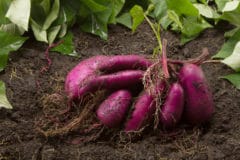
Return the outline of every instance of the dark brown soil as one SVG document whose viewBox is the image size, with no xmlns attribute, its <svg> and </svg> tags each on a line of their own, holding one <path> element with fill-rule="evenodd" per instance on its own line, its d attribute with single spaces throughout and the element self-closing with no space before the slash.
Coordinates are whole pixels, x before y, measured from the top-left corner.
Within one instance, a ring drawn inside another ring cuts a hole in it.
<svg viewBox="0 0 240 160">
<path fill-rule="evenodd" d="M 35 121 L 38 116 L 42 114 L 42 99 L 48 95 L 62 90 L 64 83 L 64 79 L 68 71 L 82 59 L 93 55 L 102 54 L 126 54 L 130 53 L 151 54 L 156 42 L 154 37 L 147 24 L 142 24 L 136 33 L 132 34 L 129 30 L 120 26 L 110 26 L 109 40 L 106 42 L 101 40 L 97 37 L 83 33 L 74 28 L 75 41 L 76 49 L 79 54 L 80 58 L 76 58 L 60 55 L 56 53 L 51 53 L 50 57 L 53 63 L 48 73 L 40 73 L 40 69 L 46 65 L 46 60 L 44 56 L 44 51 L 47 47 L 40 43 L 30 41 L 19 51 L 11 54 L 11 57 L 5 72 L 0 74 L 0 79 L 6 82 L 7 88 L 7 95 L 14 109 L 10 110 L 0 109 L 0 160 L 8 159 L 35 160 L 51 160 L 55 159 L 60 160 L 73 160 L 77 159 L 90 160 L 124 159 L 129 160 L 134 159 L 161 160 L 170 159 L 175 160 L 180 159 L 203 160 L 207 159 L 212 160 L 217 159 L 236 160 L 240 159 L 240 92 L 227 82 L 219 77 L 232 71 L 222 64 L 212 63 L 208 63 L 202 65 L 210 84 L 214 96 L 215 106 L 215 114 L 209 123 L 202 126 L 192 128 L 185 125 L 180 125 L 175 131 L 165 132 L 159 129 L 153 133 L 149 132 L 145 134 L 139 139 L 134 141 L 122 142 L 115 138 L 111 138 L 111 134 L 107 136 L 103 136 L 93 142 L 83 143 L 76 145 L 67 143 L 68 139 L 74 137 L 71 135 L 47 139 L 39 135 L 35 128 Z M 168 41 L 168 56 L 171 57 L 184 59 L 197 56 L 201 51 L 203 47 L 207 47 L 212 55 L 219 50 L 224 41 L 223 31 L 211 29 L 206 31 L 197 39 L 183 46 L 180 45 L 178 36 L 168 32 L 162 34 Z"/>
</svg>

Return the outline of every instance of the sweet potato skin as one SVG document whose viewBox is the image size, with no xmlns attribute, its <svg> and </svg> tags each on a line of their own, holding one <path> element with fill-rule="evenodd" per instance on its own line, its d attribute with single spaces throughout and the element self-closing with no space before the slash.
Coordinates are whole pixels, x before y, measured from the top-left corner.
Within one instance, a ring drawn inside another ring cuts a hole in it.
<svg viewBox="0 0 240 160">
<path fill-rule="evenodd" d="M 86 83 L 87 84 L 93 83 L 93 79 L 95 79 L 100 76 L 107 75 L 106 73 L 114 74 L 116 72 L 126 70 L 144 70 L 149 66 L 151 65 L 151 61 L 150 61 L 143 56 L 137 55 L 124 55 L 110 56 L 98 55 L 100 56 L 95 56 L 84 60 L 81 62 L 70 71 L 67 76 L 65 82 L 65 90 L 67 94 L 70 99 L 76 99 L 82 96 L 83 94 L 78 91 L 82 90 L 81 86 L 82 87 L 86 87 Z"/>
<path fill-rule="evenodd" d="M 100 89 L 115 90 L 120 89 L 124 89 L 129 88 L 134 85 L 141 83 L 144 72 L 145 71 L 135 70 L 123 70 L 125 71 L 120 71 L 112 74 L 99 76 L 97 77 L 87 77 L 90 79 L 87 79 L 86 83 L 82 83 L 77 89 L 77 96 L 75 97 L 81 97 L 85 94 L 94 92 Z"/>
<path fill-rule="evenodd" d="M 125 131 L 127 132 L 132 131 L 136 131 L 140 129 L 143 126 L 144 122 L 151 118 L 153 116 L 156 106 L 155 108 L 155 103 L 153 97 L 146 92 L 144 92 L 137 100 L 134 106 L 134 110 L 131 116 L 132 116 L 131 119 L 128 120 L 125 126 Z"/>
<path fill-rule="evenodd" d="M 97 68 L 99 68 L 99 63 L 102 62 L 106 61 L 106 56 L 95 56 L 88 59 L 86 59 L 81 62 L 70 71 L 67 76 L 65 80 L 65 91 L 70 99 L 73 99 L 78 98 L 79 92 L 78 94 L 79 88 L 79 87 L 85 83 L 87 83 L 89 79 L 93 79 L 97 77 L 95 71 L 96 73 Z"/>
<path fill-rule="evenodd" d="M 154 118 L 154 114 L 156 109 L 156 104 L 155 99 L 158 95 L 162 93 L 165 88 L 165 81 L 159 81 L 158 83 L 151 87 L 146 90 L 139 96 L 134 105 L 134 109 L 129 120 L 126 122 L 125 127 L 125 132 L 137 131 L 141 129 L 146 123 L 150 121 Z"/>
<path fill-rule="evenodd" d="M 122 70 L 146 70 L 152 63 L 151 61 L 147 59 L 143 56 L 139 55 L 117 55 L 113 56 L 109 56 L 107 61 L 100 66 L 99 69 L 104 72 L 114 72 Z"/>
<path fill-rule="evenodd" d="M 195 125 L 201 124 L 207 121 L 211 118 L 214 111 L 214 104 L 212 94 L 209 87 L 208 83 L 202 70 L 199 66 L 192 64 L 185 64 L 181 69 L 179 73 L 179 79 L 185 93 L 185 101 L 186 105 L 185 105 L 183 113 L 183 117 L 185 118 L 188 123 Z"/>
<path fill-rule="evenodd" d="M 164 128 L 169 129 L 173 128 L 180 120 L 181 118 L 184 106 L 184 92 L 182 87 L 179 83 L 175 82 L 177 83 L 172 84 L 170 88 L 168 94 L 167 92 L 167 97 L 161 109 L 159 119 L 160 119 L 160 123 Z"/>
<path fill-rule="evenodd" d="M 118 90 L 110 95 L 107 99 L 103 101 L 99 107 L 96 112 L 97 114 L 98 119 L 105 125 L 111 128 L 120 126 L 122 121 L 123 121 L 130 106 L 132 98 L 131 93 L 127 90 Z"/>
</svg>

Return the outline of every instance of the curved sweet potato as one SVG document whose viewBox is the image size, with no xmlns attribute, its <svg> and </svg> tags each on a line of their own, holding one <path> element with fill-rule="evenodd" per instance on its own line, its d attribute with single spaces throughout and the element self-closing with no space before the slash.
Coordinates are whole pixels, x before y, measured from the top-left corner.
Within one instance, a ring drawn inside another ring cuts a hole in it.
<svg viewBox="0 0 240 160">
<path fill-rule="evenodd" d="M 112 74 L 99 76 L 97 78 L 96 76 L 92 77 L 88 77 L 88 78 L 85 83 L 81 83 L 81 86 L 78 86 L 77 91 L 77 95 L 74 97 L 80 97 L 88 93 L 94 92 L 100 89 L 116 90 L 119 89 L 129 88 L 140 83 L 141 83 L 144 72 L 145 71 L 135 70 L 128 70 L 124 71 L 120 71 Z"/>
<path fill-rule="evenodd" d="M 126 116 L 126 113 L 130 106 L 132 97 L 130 92 L 127 90 L 118 90 L 110 95 L 107 99 L 103 101 L 99 107 L 96 112 L 97 114 L 98 119 L 105 125 L 112 128 L 112 127 L 116 127 L 119 126 Z"/>
<path fill-rule="evenodd" d="M 69 72 L 65 80 L 65 90 L 71 100 L 72 99 L 78 98 L 78 94 L 79 86 L 80 86 L 88 81 L 88 79 L 92 79 L 96 77 L 96 72 L 99 65 L 99 63 L 106 61 L 106 56 L 96 56 L 82 61 Z"/>
<path fill-rule="evenodd" d="M 69 98 L 73 99 L 78 98 L 84 94 L 86 93 L 82 92 L 84 93 L 79 93 L 80 90 L 84 90 L 81 88 L 82 86 L 86 87 L 86 84 L 93 83 L 92 81 L 101 75 L 104 75 L 104 73 L 110 73 L 110 75 L 114 72 L 125 70 L 132 70 L 139 69 L 144 70 L 149 66 L 151 65 L 151 62 L 144 57 L 139 55 L 127 55 L 109 56 L 105 56 L 101 55 L 99 56 L 95 56 L 85 60 L 81 62 L 69 72 L 66 78 L 65 85 L 65 90 L 69 97 Z"/>
<path fill-rule="evenodd" d="M 161 109 L 159 119 L 164 128 L 171 128 L 175 126 L 179 121 L 181 118 L 184 106 L 184 93 L 183 89 L 179 83 L 173 83 L 171 87 L 168 93 L 167 92 L 167 97 L 164 104 Z"/>
<path fill-rule="evenodd" d="M 137 131 L 143 127 L 145 127 L 143 126 L 155 116 L 153 115 L 156 109 L 156 104 L 155 99 L 157 96 L 157 94 L 161 94 L 161 93 L 165 88 L 165 81 L 161 81 L 155 85 L 152 89 L 152 92 L 146 91 L 145 91 L 139 96 L 134 105 L 134 109 L 129 120 L 126 122 L 125 129 L 126 132 L 135 131 Z"/>
<path fill-rule="evenodd" d="M 116 55 L 114 56 L 109 56 L 107 61 L 106 62 L 101 64 L 101 66 L 99 66 L 99 70 L 103 72 L 114 72 L 122 70 L 135 70 L 133 69 L 140 70 L 145 70 L 153 63 L 147 59 L 143 56 L 139 55 Z"/>
<path fill-rule="evenodd" d="M 125 131 L 127 132 L 132 131 L 136 131 L 143 127 L 143 124 L 153 116 L 155 109 L 155 104 L 153 96 L 150 95 L 146 92 L 145 92 L 139 97 L 134 105 L 134 110 L 131 116 L 131 119 L 128 120 L 125 126 Z"/>
</svg>

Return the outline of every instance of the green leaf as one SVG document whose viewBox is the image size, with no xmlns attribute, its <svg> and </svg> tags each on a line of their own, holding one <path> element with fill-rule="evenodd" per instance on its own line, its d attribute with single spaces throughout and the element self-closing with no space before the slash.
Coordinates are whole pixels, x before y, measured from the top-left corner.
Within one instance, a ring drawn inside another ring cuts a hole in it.
<svg viewBox="0 0 240 160">
<path fill-rule="evenodd" d="M 182 32 L 181 43 L 183 44 L 197 37 L 201 32 L 207 28 L 211 28 L 212 26 L 207 22 L 203 19 L 202 18 L 194 17 L 188 17 L 183 19 L 183 27 Z"/>
<path fill-rule="evenodd" d="M 200 2 L 207 5 L 207 4 L 209 0 L 199 0 Z"/>
<path fill-rule="evenodd" d="M 173 10 L 179 15 L 195 16 L 198 16 L 199 15 L 198 11 L 189 0 L 166 0 L 168 8 L 168 9 Z"/>
<path fill-rule="evenodd" d="M 151 0 L 151 1 L 154 5 L 155 7 L 153 11 L 154 16 L 158 21 L 164 17 L 166 15 L 167 11 L 167 5 L 165 0 Z"/>
<path fill-rule="evenodd" d="M 225 4 L 223 9 L 222 12 L 226 12 L 233 11 L 237 9 L 240 2 L 237 0 L 233 0 L 235 1 L 229 1 L 226 3 Z"/>
<path fill-rule="evenodd" d="M 237 33 L 236 31 L 234 35 L 231 36 L 233 37 L 230 37 L 228 41 L 224 43 L 224 44 L 221 48 L 219 52 L 215 55 L 214 54 L 213 58 L 225 58 L 231 55 L 231 53 L 232 53 L 237 42 L 240 41 L 240 29 L 238 29 Z"/>
<path fill-rule="evenodd" d="M 144 12 L 142 7 L 138 5 L 135 5 L 130 11 L 131 16 L 133 20 L 132 25 L 132 31 L 135 32 L 136 28 L 143 22 L 144 18 Z"/>
<path fill-rule="evenodd" d="M 192 4 L 193 3 L 197 3 L 198 0 L 190 0 Z"/>
<path fill-rule="evenodd" d="M 0 50 L 0 72 L 3 71 L 7 64 L 8 58 L 8 56 L 9 52 L 5 50 L 1 49 Z"/>
<path fill-rule="evenodd" d="M 234 37 L 234 35 L 240 28 L 239 27 L 235 27 L 237 28 L 234 28 L 231 30 L 225 32 L 224 35 L 225 38 L 231 38 L 233 35 Z"/>
<path fill-rule="evenodd" d="M 10 22 L 5 16 L 10 5 L 11 1 L 9 0 L 0 0 L 0 24 L 8 24 Z"/>
<path fill-rule="evenodd" d="M 116 22 L 116 17 L 119 13 L 123 7 L 123 6 L 125 2 L 125 0 L 111 0 L 110 6 L 107 8 L 111 8 L 112 12 L 111 16 L 109 18 L 109 22 L 107 23 L 110 23 L 115 24 Z"/>
<path fill-rule="evenodd" d="M 13 0 L 6 14 L 6 17 L 10 19 L 10 21 L 22 28 L 26 31 L 28 31 L 28 27 L 30 15 L 31 7 L 31 1 L 29 0 Z"/>
<path fill-rule="evenodd" d="M 61 1 L 61 7 L 59 17 L 62 16 L 62 21 L 60 21 L 61 24 L 65 23 L 70 26 L 75 22 L 77 12 L 79 9 L 78 7 L 80 2 L 72 1 L 71 2 L 64 0 L 65 1 Z M 57 21 L 59 21 L 58 19 Z"/>
<path fill-rule="evenodd" d="M 89 15 L 88 18 L 85 19 L 84 23 L 80 26 L 83 31 L 92 33 L 93 34 L 100 36 L 102 39 L 107 40 L 107 26 L 108 20 L 110 15 L 106 13 L 104 14 L 93 14 L 93 13 Z"/>
<path fill-rule="evenodd" d="M 105 6 L 98 3 L 93 0 L 81 0 L 82 3 L 86 6 L 93 12 L 99 12 L 103 11 L 107 9 Z"/>
<path fill-rule="evenodd" d="M 68 27 L 66 23 L 63 23 L 61 26 L 61 27 L 58 37 L 61 38 L 62 38 L 66 35 L 67 31 L 67 27 Z"/>
<path fill-rule="evenodd" d="M 0 39 L 2 40 L 0 44 L 0 72 L 4 69 L 7 63 L 8 57 L 9 52 L 14 51 L 15 51 L 20 48 L 27 38 L 25 37 L 16 36 L 9 33 L 0 31 Z"/>
<path fill-rule="evenodd" d="M 198 9 L 198 10 L 201 15 L 208 18 L 215 19 L 220 17 L 219 13 L 218 15 L 217 13 L 214 9 L 209 6 L 204 4 L 197 3 L 193 5 Z"/>
<path fill-rule="evenodd" d="M 228 0 L 215 0 L 215 2 L 217 5 L 218 11 L 222 11 L 226 3 L 230 1 Z"/>
<path fill-rule="evenodd" d="M 60 4 L 59 0 L 54 0 L 53 7 L 52 5 L 51 11 L 48 15 L 43 25 L 42 30 L 47 30 L 51 25 L 58 17 L 59 12 L 60 8 Z"/>
<path fill-rule="evenodd" d="M 49 28 L 47 36 L 48 36 L 48 43 L 51 44 L 53 43 L 57 36 L 61 28 L 61 25 L 57 25 L 59 26 L 56 26 Z"/>
<path fill-rule="evenodd" d="M 183 28 L 182 22 L 181 22 L 179 17 L 176 13 L 176 12 L 172 10 L 168 10 L 167 12 L 168 18 L 172 21 L 176 23 L 178 29 L 179 27 L 181 31 Z"/>
<path fill-rule="evenodd" d="M 132 21 L 130 13 L 123 13 L 123 14 L 118 17 L 117 16 L 116 22 L 117 20 L 117 23 L 121 24 L 131 29 L 132 27 Z"/>
<path fill-rule="evenodd" d="M 168 28 L 173 22 L 168 16 L 169 15 L 165 15 L 164 17 L 160 19 L 160 23 L 163 28 L 163 29 L 167 30 Z"/>
<path fill-rule="evenodd" d="M 4 82 L 0 81 L 0 108 L 12 109 L 13 108 L 11 104 L 9 102 L 6 96 L 6 90 Z"/>
<path fill-rule="evenodd" d="M 238 42 L 237 43 L 234 49 L 232 54 L 228 57 L 223 60 L 222 59 L 222 63 L 223 63 L 229 66 L 233 69 L 238 72 L 240 71 L 240 41 Z"/>
<path fill-rule="evenodd" d="M 8 24 L 4 24 L 0 25 L 0 31 L 2 31 L 17 35 L 21 35 L 24 34 L 25 30 L 23 28 L 19 28 L 16 24 L 10 23 Z"/>
<path fill-rule="evenodd" d="M 240 73 L 233 73 L 235 74 L 231 74 L 221 77 L 222 78 L 226 79 L 232 83 L 237 89 L 240 89 Z"/>
<path fill-rule="evenodd" d="M 198 35 L 189 36 L 183 35 L 181 35 L 180 43 L 183 45 L 188 42 L 196 38 L 197 38 Z"/>
<path fill-rule="evenodd" d="M 81 19 L 82 24 L 80 27 L 83 31 L 87 32 L 100 36 L 102 39 L 107 40 L 107 33 L 108 29 L 107 26 L 109 23 L 110 18 L 112 14 L 112 6 L 111 1 L 113 0 L 95 0 L 95 1 L 104 6 L 106 6 L 106 8 L 104 11 L 98 12 L 96 14 L 96 12 L 92 10 L 86 9 L 86 6 L 82 5 L 79 10 L 80 10 L 79 15 Z"/>
<path fill-rule="evenodd" d="M 230 1 L 232 2 L 227 2 L 224 7 L 222 11 L 223 13 L 221 17 L 220 18 L 229 22 L 233 24 L 233 25 L 240 26 L 240 17 L 239 19 L 240 11 L 240 1 Z"/>
<path fill-rule="evenodd" d="M 42 3 L 41 1 L 40 6 L 42 6 L 42 8 L 43 8 L 45 13 L 48 14 L 49 14 L 51 6 L 51 4 L 50 0 L 42 0 Z"/>
<path fill-rule="evenodd" d="M 46 11 L 41 4 L 42 0 L 32 0 L 31 7 L 30 23 L 31 23 L 31 19 L 32 19 L 38 24 L 41 26 L 43 26 L 44 22 L 45 22 L 46 18 L 49 13 L 46 13 Z"/>
<path fill-rule="evenodd" d="M 73 34 L 70 32 L 69 31 L 63 39 L 62 39 L 63 41 L 64 42 L 59 45 L 51 49 L 51 51 L 54 51 L 59 52 L 65 55 L 77 56 L 76 55 L 74 52 L 74 47 L 73 38 Z"/>
<path fill-rule="evenodd" d="M 47 35 L 47 31 L 46 30 L 42 30 L 42 27 L 38 24 L 32 19 L 31 18 L 30 24 L 33 31 L 34 35 L 36 39 L 37 40 L 39 41 L 48 43 Z"/>
</svg>

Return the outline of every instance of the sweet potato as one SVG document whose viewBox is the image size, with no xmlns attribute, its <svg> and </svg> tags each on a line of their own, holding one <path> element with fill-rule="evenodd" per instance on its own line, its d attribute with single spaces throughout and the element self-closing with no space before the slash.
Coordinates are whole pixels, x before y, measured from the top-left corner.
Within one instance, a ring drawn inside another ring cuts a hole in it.
<svg viewBox="0 0 240 160">
<path fill-rule="evenodd" d="M 108 56 L 104 56 L 100 55 L 102 56 L 95 56 L 85 60 L 81 62 L 69 72 L 66 78 L 65 85 L 65 90 L 68 95 L 70 99 L 75 99 L 80 97 L 87 92 L 91 90 L 91 89 L 84 91 L 83 87 L 91 88 L 91 86 L 86 86 L 86 84 L 94 84 L 95 79 L 99 77 L 100 76 L 104 75 L 112 77 L 111 75 L 115 72 L 126 70 L 145 70 L 150 64 L 151 66 L 151 62 L 144 57 L 143 56 L 135 55 L 128 55 Z M 103 77 L 104 81 L 108 80 L 107 79 Z M 122 83 L 118 83 L 116 84 L 120 84 Z"/>
<path fill-rule="evenodd" d="M 163 127 L 167 129 L 172 128 L 178 123 L 181 118 L 184 106 L 184 93 L 183 89 L 179 83 L 175 83 L 173 84 L 172 84 L 170 89 L 168 93 L 167 92 L 167 97 L 164 104 L 161 109 L 159 118 L 161 123 Z"/>
<path fill-rule="evenodd" d="M 155 99 L 158 95 L 156 94 L 161 94 L 165 87 L 165 83 L 164 81 L 160 81 L 152 88 L 147 91 L 145 91 L 139 96 L 134 105 L 134 109 L 129 120 L 126 122 L 125 127 L 125 131 L 128 132 L 133 131 L 137 131 L 141 129 L 143 126 L 155 116 L 153 115 L 156 109 L 156 104 Z"/>
<path fill-rule="evenodd" d="M 99 70 L 103 72 L 114 72 L 122 70 L 145 70 L 153 63 L 147 59 L 143 56 L 137 55 L 114 55 L 116 56 L 111 56 L 107 57 L 107 61 L 99 66 Z"/>
<path fill-rule="evenodd" d="M 79 88 L 82 84 L 87 82 L 88 79 L 91 79 L 96 78 L 97 70 L 99 63 L 106 61 L 106 56 L 96 56 L 88 59 L 84 60 L 81 62 L 70 71 L 67 76 L 65 82 L 65 90 L 70 99 L 73 99 L 78 98 L 79 93 L 78 95 Z"/>
<path fill-rule="evenodd" d="M 99 89 L 117 90 L 118 89 L 130 88 L 131 86 L 136 85 L 140 83 L 144 72 L 139 70 L 127 70 L 125 71 L 119 71 L 119 72 L 107 75 L 104 75 L 96 77 L 89 77 L 86 82 L 87 83 L 81 83 L 82 86 L 78 86 L 77 91 L 77 96 L 74 97 L 80 97 L 88 93 L 94 92 Z"/>
<path fill-rule="evenodd" d="M 212 94 L 208 85 L 208 83 L 202 70 L 199 66 L 192 64 L 185 64 L 181 69 L 179 73 L 179 79 L 185 93 L 185 98 L 186 104 L 183 112 L 183 116 L 187 121 L 188 123 L 197 125 L 205 122 L 208 121 L 211 117 L 214 111 L 214 105 L 213 101 Z"/>
<path fill-rule="evenodd" d="M 96 112 L 97 114 L 98 119 L 105 125 L 111 128 L 119 126 L 126 116 L 126 114 L 130 106 L 132 97 L 130 92 L 127 90 L 118 90 L 110 95 L 107 99 L 103 101 L 99 107 Z"/>
</svg>

